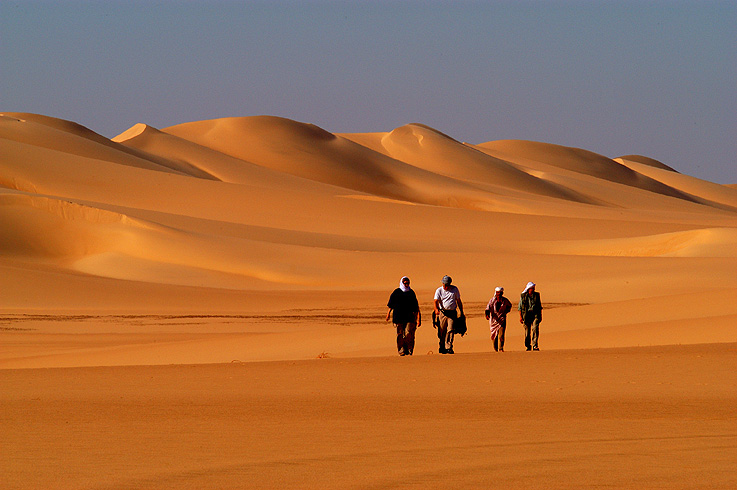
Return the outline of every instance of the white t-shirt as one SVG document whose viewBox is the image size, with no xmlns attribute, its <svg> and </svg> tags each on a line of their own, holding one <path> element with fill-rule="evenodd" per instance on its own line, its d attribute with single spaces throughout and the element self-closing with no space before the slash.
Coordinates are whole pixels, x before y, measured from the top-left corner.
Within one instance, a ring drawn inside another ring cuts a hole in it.
<svg viewBox="0 0 737 490">
<path fill-rule="evenodd" d="M 457 309 L 457 303 L 460 299 L 460 294 L 458 288 L 452 285 L 447 290 L 442 286 L 437 289 L 435 293 L 434 299 L 439 300 L 440 306 L 443 309 L 451 310 L 453 309 Z"/>
</svg>

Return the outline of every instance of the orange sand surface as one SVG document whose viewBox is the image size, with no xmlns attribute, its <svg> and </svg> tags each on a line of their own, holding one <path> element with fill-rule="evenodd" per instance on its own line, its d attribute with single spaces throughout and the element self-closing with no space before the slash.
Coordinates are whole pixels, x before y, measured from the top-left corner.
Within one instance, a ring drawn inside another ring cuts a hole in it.
<svg viewBox="0 0 737 490">
<path fill-rule="evenodd" d="M 311 124 L 267 116 L 197 121 L 161 129 L 139 123 L 111 140 L 75 123 L 36 114 L 0 113 L 0 365 L 2 488 L 505 488 L 735 488 L 735 344 L 737 340 L 737 188 L 699 180 L 643 155 L 608 157 L 582 149 L 531 141 L 499 140 L 469 145 L 420 123 L 374 133 L 332 133 Z M 545 307 L 538 353 L 525 353 L 516 311 L 510 315 L 505 354 L 493 354 L 483 309 L 498 285 L 515 304 L 526 282 L 535 281 Z M 468 318 L 469 334 L 456 340 L 455 356 L 439 356 L 430 317 L 433 293 L 446 273 L 460 289 Z M 397 358 L 393 327 L 384 321 L 387 299 L 404 274 L 410 277 L 424 313 L 413 358 Z"/>
<path fill-rule="evenodd" d="M 2 419 L 3 487 L 8 489 L 253 488 L 458 488 L 584 488 L 733 489 L 737 483 L 733 465 L 737 454 L 737 377 L 737 343 L 682 346 L 583 350 L 435 355 L 195 365 L 0 370 L 0 415 Z"/>
</svg>

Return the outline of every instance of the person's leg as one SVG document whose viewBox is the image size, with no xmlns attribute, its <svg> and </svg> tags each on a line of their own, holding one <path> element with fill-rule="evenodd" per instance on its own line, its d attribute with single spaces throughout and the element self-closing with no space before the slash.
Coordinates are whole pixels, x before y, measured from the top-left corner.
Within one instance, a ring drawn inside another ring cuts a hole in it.
<svg viewBox="0 0 737 490">
<path fill-rule="evenodd" d="M 496 335 L 492 334 L 493 344 L 494 350 L 497 351 L 498 351 L 498 344 L 499 338 L 498 331 Z"/>
<path fill-rule="evenodd" d="M 415 333 L 417 326 L 415 323 L 408 323 L 405 333 L 405 350 L 408 355 L 412 355 L 415 343 Z"/>
<path fill-rule="evenodd" d="M 539 325 L 540 321 L 538 318 L 535 318 L 532 323 L 531 330 L 531 343 L 533 350 L 538 350 Z"/>
<path fill-rule="evenodd" d="M 446 349 L 445 345 L 447 332 L 448 328 L 448 319 L 441 311 L 439 319 L 438 333 L 439 347 L 439 354 L 446 354 Z"/>
<path fill-rule="evenodd" d="M 499 330 L 497 335 L 498 351 L 502 352 L 504 351 L 505 331 L 506 328 L 505 325 L 502 325 Z"/>
<path fill-rule="evenodd" d="M 405 355 L 404 346 L 404 333 L 406 324 L 395 324 L 397 336 L 396 340 L 398 353 L 401 356 Z"/>
<path fill-rule="evenodd" d="M 453 330 L 454 319 L 450 317 L 446 317 L 447 319 L 447 328 L 445 338 L 445 348 L 447 353 L 453 353 L 453 349 L 454 329 Z"/>
<path fill-rule="evenodd" d="M 524 324 L 525 334 L 525 345 L 527 351 L 531 350 L 531 325 L 526 320 Z"/>
</svg>

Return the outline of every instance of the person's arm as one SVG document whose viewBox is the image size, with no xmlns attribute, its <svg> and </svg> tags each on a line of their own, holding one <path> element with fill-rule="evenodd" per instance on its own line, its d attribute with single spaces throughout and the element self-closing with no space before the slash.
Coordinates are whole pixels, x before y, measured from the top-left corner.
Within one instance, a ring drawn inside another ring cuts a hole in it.
<svg viewBox="0 0 737 490">
<path fill-rule="evenodd" d="M 392 312 L 395 308 L 397 306 L 397 302 L 396 297 L 397 290 L 394 290 L 391 294 L 387 303 L 388 311 L 387 310 L 386 321 L 390 321 L 390 317 Z"/>
<path fill-rule="evenodd" d="M 520 314 L 520 323 L 523 324 L 524 322 L 523 305 L 523 301 L 522 296 L 518 305 L 518 309 Z"/>
<path fill-rule="evenodd" d="M 419 302 L 416 295 L 413 290 L 412 294 L 413 298 L 413 305 L 415 320 L 416 327 L 420 328 L 421 324 L 421 312 L 419 304 Z"/>
<path fill-rule="evenodd" d="M 440 314 L 440 304 L 438 298 L 434 299 L 434 310 L 437 316 L 438 315 Z"/>
<path fill-rule="evenodd" d="M 459 290 L 456 286 L 455 291 L 455 295 L 457 306 L 460 312 L 460 316 L 464 316 L 463 310 L 463 306 Z"/>
</svg>

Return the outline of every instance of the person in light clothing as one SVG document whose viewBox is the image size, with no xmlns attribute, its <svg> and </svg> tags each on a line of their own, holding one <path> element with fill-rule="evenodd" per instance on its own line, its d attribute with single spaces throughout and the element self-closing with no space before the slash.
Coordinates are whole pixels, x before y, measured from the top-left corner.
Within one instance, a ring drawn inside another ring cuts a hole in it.
<svg viewBox="0 0 737 490">
<path fill-rule="evenodd" d="M 493 342 L 494 350 L 500 352 L 504 352 L 504 347 L 506 323 L 506 316 L 511 311 L 512 305 L 510 301 L 502 295 L 504 291 L 503 287 L 496 287 L 494 296 L 489 302 L 485 311 L 486 318 L 490 323 L 490 329 L 491 339 Z"/>
<path fill-rule="evenodd" d="M 463 310 L 463 306 L 458 288 L 452 285 L 452 281 L 451 277 L 446 275 L 442 279 L 442 286 L 436 290 L 434 298 L 434 312 L 438 321 L 436 326 L 439 340 L 439 353 L 444 354 L 454 354 L 453 345 L 454 332 L 453 327 L 454 323 L 459 317 L 458 313 L 460 312 L 460 316 L 464 316 Z"/>
<path fill-rule="evenodd" d="M 539 324 L 542 322 L 542 305 L 539 293 L 535 291 L 536 286 L 534 282 L 529 282 L 521 294 L 518 309 L 520 313 L 520 323 L 524 324 L 525 332 L 525 346 L 527 351 L 538 351 Z"/>
</svg>

